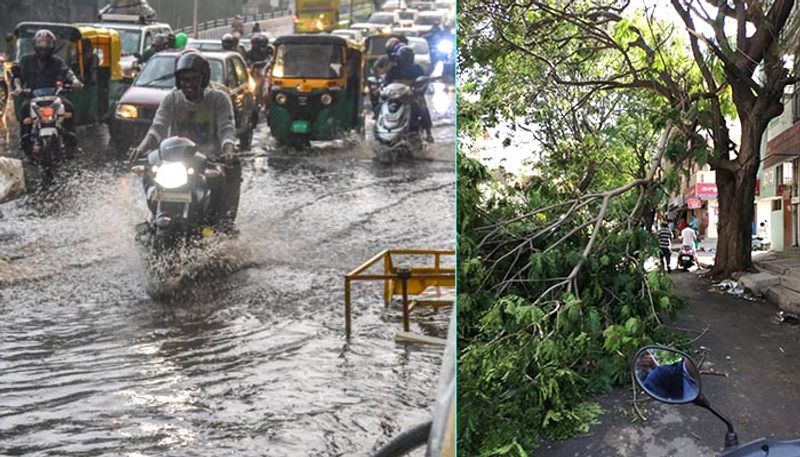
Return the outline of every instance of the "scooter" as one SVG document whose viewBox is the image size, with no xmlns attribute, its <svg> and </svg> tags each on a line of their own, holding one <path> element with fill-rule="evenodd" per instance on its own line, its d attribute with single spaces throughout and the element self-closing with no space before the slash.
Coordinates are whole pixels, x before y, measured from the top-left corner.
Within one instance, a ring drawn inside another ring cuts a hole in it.
<svg viewBox="0 0 800 457">
<path fill-rule="evenodd" d="M 679 252 L 678 257 L 678 266 L 686 271 L 694 265 L 694 249 L 690 246 L 682 246 Z"/>
<path fill-rule="evenodd" d="M 60 95 L 71 88 L 59 82 L 55 88 L 23 89 L 19 90 L 20 96 L 31 97 L 29 114 L 20 122 L 32 125 L 29 137 L 23 141 L 30 144 L 30 158 L 33 164 L 39 167 L 43 184 L 49 183 L 52 179 L 55 166 L 65 158 L 66 152 L 65 141 L 77 142 L 77 138 L 67 138 L 62 122 L 73 115 L 66 111 Z"/>
<path fill-rule="evenodd" d="M 429 77 L 421 76 L 415 80 L 411 86 L 402 83 L 396 82 L 387 85 L 380 90 L 380 104 L 377 118 L 373 128 L 375 140 L 375 152 L 380 160 L 390 162 L 399 159 L 412 157 L 414 152 L 423 149 L 423 131 L 420 117 L 415 106 L 415 98 L 423 97 L 430 81 Z M 372 90 L 379 82 L 377 78 L 371 77 L 367 79 Z"/>
<path fill-rule="evenodd" d="M 724 450 L 720 457 L 800 457 L 800 440 L 783 441 L 762 438 L 740 445 L 738 437 L 730 420 L 712 406 L 702 393 L 700 372 L 696 363 L 689 355 L 679 350 L 657 345 L 651 345 L 640 348 L 634 358 L 631 368 L 631 374 L 637 385 L 649 396 L 660 402 L 670 404 L 681 404 L 692 403 L 708 410 L 726 424 L 727 430 L 724 442 Z"/>
<path fill-rule="evenodd" d="M 213 224 L 212 191 L 209 180 L 224 180 L 224 171 L 221 165 L 210 161 L 206 156 L 199 152 L 195 143 L 184 137 L 171 137 L 163 140 L 157 149 L 150 151 L 144 160 L 147 164 L 140 164 L 132 167 L 131 171 L 141 176 L 151 216 L 149 220 L 137 226 L 137 240 L 154 254 L 168 253 L 173 249 L 193 244 L 214 234 Z"/>
</svg>

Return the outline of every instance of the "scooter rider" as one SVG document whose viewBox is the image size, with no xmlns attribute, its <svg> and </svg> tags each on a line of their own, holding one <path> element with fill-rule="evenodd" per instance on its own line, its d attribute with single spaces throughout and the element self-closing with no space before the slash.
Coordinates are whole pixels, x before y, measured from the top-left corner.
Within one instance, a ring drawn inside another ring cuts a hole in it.
<svg viewBox="0 0 800 457">
<path fill-rule="evenodd" d="M 139 59 L 138 59 L 140 63 L 145 63 L 155 54 L 159 52 L 167 49 L 167 34 L 156 34 L 150 47 L 144 51 Z"/>
<path fill-rule="evenodd" d="M 152 124 L 145 137 L 139 145 L 129 150 L 129 161 L 134 162 L 147 151 L 157 147 L 162 140 L 171 136 L 181 136 L 189 138 L 197 144 L 200 151 L 210 159 L 223 160 L 225 164 L 224 179 L 208 180 L 212 193 L 212 212 L 214 216 L 213 222 L 221 222 L 224 228 L 232 228 L 238 209 L 241 178 L 241 162 L 235 147 L 236 138 L 233 107 L 227 94 L 220 90 L 209 88 L 210 74 L 210 66 L 206 59 L 198 52 L 189 51 L 180 56 L 176 64 L 175 76 L 176 86 L 162 101 L 156 113 Z"/>
<path fill-rule="evenodd" d="M 685 247 L 690 247 L 692 251 L 693 260 L 698 267 L 701 267 L 697 257 L 696 248 L 695 242 L 697 238 L 696 232 L 690 226 L 686 226 L 681 232 L 682 244 Z"/>
<path fill-rule="evenodd" d="M 389 70 L 385 76 L 385 84 L 389 84 L 397 80 L 405 81 L 409 84 L 413 83 L 418 77 L 425 76 L 425 72 L 420 65 L 414 63 L 414 54 L 413 49 L 408 46 L 400 46 L 397 52 L 397 63 Z M 431 132 L 432 124 L 431 117 L 423 94 L 416 98 L 416 107 L 419 111 L 422 125 L 426 133 L 426 140 L 431 144 L 434 140 Z"/>
<path fill-rule="evenodd" d="M 33 36 L 34 52 L 21 57 L 14 79 L 15 95 L 21 95 L 23 89 L 35 90 L 35 89 L 56 87 L 58 81 L 67 81 L 76 89 L 80 89 L 84 86 L 72 71 L 54 52 L 56 37 L 50 30 L 41 29 Z M 78 142 L 75 132 L 74 120 L 72 115 L 74 112 L 72 104 L 63 96 L 62 101 L 65 111 L 71 115 L 64 118 L 63 125 L 65 132 L 64 142 L 69 150 L 74 151 Z M 30 137 L 33 123 L 27 122 L 23 119 L 20 123 L 21 127 L 21 148 L 26 155 L 30 156 L 33 142 Z M 30 100 L 26 100 L 22 103 L 20 112 L 27 118 L 30 108 Z"/>
</svg>

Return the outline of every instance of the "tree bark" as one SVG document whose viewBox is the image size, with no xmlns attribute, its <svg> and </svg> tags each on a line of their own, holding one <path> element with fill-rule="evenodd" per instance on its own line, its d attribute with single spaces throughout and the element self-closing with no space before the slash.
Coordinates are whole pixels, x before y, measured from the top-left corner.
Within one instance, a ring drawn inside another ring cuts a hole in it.
<svg viewBox="0 0 800 457">
<path fill-rule="evenodd" d="M 761 138 L 766 129 L 767 122 L 755 116 L 741 119 L 742 139 L 737 162 L 742 165 L 735 170 L 716 169 L 716 181 L 718 189 L 719 215 L 718 240 L 714 266 L 708 276 L 714 278 L 728 277 L 735 271 L 754 271 L 751 255 L 751 224 L 754 214 L 755 185 L 760 162 L 760 150 Z"/>
</svg>

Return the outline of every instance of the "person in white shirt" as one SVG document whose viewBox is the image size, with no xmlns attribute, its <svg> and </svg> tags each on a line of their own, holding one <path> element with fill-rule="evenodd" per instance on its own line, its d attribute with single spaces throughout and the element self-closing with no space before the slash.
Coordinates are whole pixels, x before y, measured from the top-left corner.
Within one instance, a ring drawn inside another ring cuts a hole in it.
<svg viewBox="0 0 800 457">
<path fill-rule="evenodd" d="M 700 267 L 699 259 L 697 257 L 697 253 L 695 247 L 695 242 L 697 238 L 696 232 L 690 226 L 686 226 L 681 232 L 682 245 L 691 247 L 694 261 L 697 266 Z"/>
</svg>

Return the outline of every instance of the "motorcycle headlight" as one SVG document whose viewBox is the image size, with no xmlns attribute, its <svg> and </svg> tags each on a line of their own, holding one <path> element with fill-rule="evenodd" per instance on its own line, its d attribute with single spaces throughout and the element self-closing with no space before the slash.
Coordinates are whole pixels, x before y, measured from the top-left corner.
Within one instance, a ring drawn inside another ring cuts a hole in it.
<svg viewBox="0 0 800 457">
<path fill-rule="evenodd" d="M 276 95 L 275 100 L 279 105 L 283 105 L 286 104 L 287 100 L 287 98 L 285 94 L 284 94 L 281 93 Z"/>
<path fill-rule="evenodd" d="M 138 109 L 135 105 L 125 104 L 120 104 L 116 110 L 116 115 L 118 118 L 129 119 L 134 119 L 138 118 Z"/>
<path fill-rule="evenodd" d="M 331 104 L 332 100 L 332 99 L 331 95 L 326 93 L 322 95 L 320 100 L 323 105 L 327 105 Z"/>
<path fill-rule="evenodd" d="M 257 85 L 255 81 L 252 77 L 249 77 L 248 80 L 248 87 L 251 92 L 255 92 Z"/>
<path fill-rule="evenodd" d="M 188 182 L 188 171 L 184 164 L 179 162 L 169 162 L 161 165 L 156 171 L 155 182 L 165 189 L 172 189 L 180 187 L 184 185 Z"/>
<path fill-rule="evenodd" d="M 445 55 L 450 54 L 453 50 L 453 44 L 451 41 L 447 40 L 442 40 L 437 43 L 436 48 L 438 52 Z"/>
</svg>

